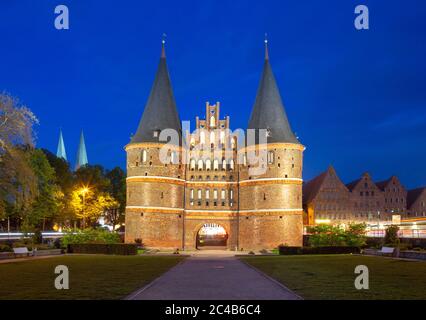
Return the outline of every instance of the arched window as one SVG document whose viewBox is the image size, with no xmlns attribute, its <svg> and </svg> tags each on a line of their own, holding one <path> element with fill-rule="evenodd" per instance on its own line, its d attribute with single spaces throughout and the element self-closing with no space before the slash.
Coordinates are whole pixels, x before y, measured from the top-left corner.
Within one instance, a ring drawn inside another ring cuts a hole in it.
<svg viewBox="0 0 426 320">
<path fill-rule="evenodd" d="M 203 129 L 200 133 L 200 142 L 201 144 L 205 144 L 205 133 Z"/>
<path fill-rule="evenodd" d="M 230 170 L 234 170 L 234 161 L 232 158 L 230 161 Z"/>
<path fill-rule="evenodd" d="M 194 198 L 194 189 L 191 189 L 190 192 L 190 199 L 193 200 Z"/>
<path fill-rule="evenodd" d="M 210 191 L 208 188 L 205 192 L 205 196 L 206 200 L 209 200 L 210 196 Z"/>
<path fill-rule="evenodd" d="M 214 159 L 214 161 L 213 166 L 215 171 L 217 171 L 219 166 L 219 161 L 216 159 Z"/>
<path fill-rule="evenodd" d="M 211 161 L 212 160 L 208 159 L 206 161 L 206 169 L 207 171 L 211 170 Z"/>
<path fill-rule="evenodd" d="M 273 164 L 274 162 L 274 153 L 273 151 L 269 151 L 268 154 L 268 164 Z"/>
<path fill-rule="evenodd" d="M 221 199 L 224 200 L 226 199 L 226 191 L 227 190 L 223 189 L 221 191 Z"/>
<path fill-rule="evenodd" d="M 202 190 L 200 189 L 198 189 L 197 196 L 198 196 L 198 200 L 201 200 L 202 198 Z"/>
<path fill-rule="evenodd" d="M 215 143 L 215 135 L 214 131 L 211 131 L 210 136 L 210 143 Z"/>
<path fill-rule="evenodd" d="M 144 164 L 147 160 L 147 152 L 148 151 L 144 150 L 142 152 L 142 161 Z"/>
<path fill-rule="evenodd" d="M 215 127 L 216 126 L 215 117 L 212 115 L 210 118 L 210 127 Z"/>
<path fill-rule="evenodd" d="M 190 164 L 190 168 L 191 170 L 195 170 L 195 167 L 196 163 L 195 159 L 191 159 Z"/>
<path fill-rule="evenodd" d="M 227 166 L 226 159 L 223 159 L 222 164 L 222 170 L 226 170 L 226 164 Z"/>
<path fill-rule="evenodd" d="M 203 170 L 203 161 L 200 159 L 198 162 L 198 169 L 199 171 Z"/>
<path fill-rule="evenodd" d="M 243 159 L 243 165 L 246 166 L 247 164 L 247 156 L 244 152 Z"/>
</svg>

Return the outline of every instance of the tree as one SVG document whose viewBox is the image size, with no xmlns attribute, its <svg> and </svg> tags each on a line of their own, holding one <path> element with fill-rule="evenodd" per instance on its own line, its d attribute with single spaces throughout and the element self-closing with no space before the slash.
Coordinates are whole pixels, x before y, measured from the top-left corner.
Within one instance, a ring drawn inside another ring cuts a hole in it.
<svg viewBox="0 0 426 320">
<path fill-rule="evenodd" d="M 0 155 L 7 151 L 11 147 L 18 145 L 28 145 L 32 146 L 34 143 L 34 137 L 33 126 L 38 123 L 38 120 L 31 110 L 25 106 L 21 105 L 17 99 L 10 96 L 10 95 L 4 93 L 0 95 Z"/>
<path fill-rule="evenodd" d="M 2 205 L 5 209 L 4 216 L 12 220 L 12 225 L 13 223 L 16 229 L 20 224 L 22 219 L 27 215 L 37 194 L 37 179 L 31 167 L 30 162 L 31 151 L 30 147 L 20 146 L 9 146 L 6 151 L 2 154 L 0 164 L 0 198 Z"/>
<path fill-rule="evenodd" d="M 59 187 L 55 183 L 56 181 L 55 172 L 48 161 L 43 151 L 38 149 L 31 150 L 30 165 L 37 179 L 37 192 L 30 212 L 26 217 L 25 222 L 30 226 L 34 227 L 39 226 L 40 223 L 43 222 L 42 230 L 45 228 L 46 219 L 52 219 L 57 216 L 60 206 L 60 201 L 63 196 L 62 192 Z"/>
<path fill-rule="evenodd" d="M 34 145 L 34 137 L 33 126 L 38 123 L 36 116 L 26 107 L 20 104 L 18 100 L 5 93 L 0 94 L 0 219 L 11 218 L 15 223 L 15 227 L 18 225 L 21 217 L 29 208 L 36 190 L 36 180 L 29 163 L 28 158 L 28 150 Z"/>
<path fill-rule="evenodd" d="M 399 246 L 400 242 L 400 240 L 398 236 L 399 228 L 399 227 L 395 225 L 391 225 L 386 228 L 386 231 L 384 239 L 384 244 L 388 246 L 397 247 Z"/>
<path fill-rule="evenodd" d="M 105 171 L 103 167 L 99 165 L 88 165 L 81 167 L 74 173 L 75 177 L 75 184 L 82 186 L 88 186 L 96 192 L 107 192 L 109 187 L 110 187 L 110 183 L 109 179 L 107 179 L 105 175 Z"/>
<path fill-rule="evenodd" d="M 108 191 L 117 202 L 118 206 L 108 209 L 105 213 L 105 217 L 108 222 L 115 228 L 115 226 L 124 222 L 124 218 L 126 203 L 126 173 L 119 167 L 115 167 L 115 168 L 107 172 L 106 175 L 110 182 L 110 187 L 109 185 Z"/>
<path fill-rule="evenodd" d="M 345 242 L 348 246 L 361 247 L 365 245 L 366 243 L 366 229 L 367 225 L 365 223 L 361 223 L 357 224 L 354 223 L 349 225 L 347 230 L 345 232 Z"/>
<path fill-rule="evenodd" d="M 74 179 L 72 171 L 69 164 L 65 159 L 57 157 L 57 156 L 48 150 L 44 149 L 41 149 L 45 155 L 51 166 L 55 172 L 55 183 L 60 187 L 63 192 L 67 192 L 72 190 L 74 185 Z"/>
<path fill-rule="evenodd" d="M 309 241 L 312 246 L 355 246 L 359 247 L 365 244 L 365 234 L 366 224 L 350 224 L 347 230 L 345 230 L 339 226 L 327 225 L 320 225 L 308 228 L 308 232 L 311 233 Z"/>
<path fill-rule="evenodd" d="M 77 189 L 72 192 L 72 196 L 71 205 L 73 207 L 76 217 L 82 220 L 82 228 L 86 228 L 86 222 L 93 223 L 97 221 L 105 211 L 114 208 L 118 207 L 118 202 L 112 197 L 108 194 L 102 193 L 96 194 L 93 189 Z"/>
</svg>

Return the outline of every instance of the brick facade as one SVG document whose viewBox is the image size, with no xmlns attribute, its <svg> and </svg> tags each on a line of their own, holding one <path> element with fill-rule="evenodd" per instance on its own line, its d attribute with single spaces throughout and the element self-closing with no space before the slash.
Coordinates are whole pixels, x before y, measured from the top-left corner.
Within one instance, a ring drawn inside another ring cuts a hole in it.
<svg viewBox="0 0 426 320">
<path fill-rule="evenodd" d="M 393 215 L 401 215 L 401 218 L 405 218 L 426 216 L 426 188 L 420 188 L 407 191 L 395 175 L 386 180 L 378 182 L 374 182 L 369 174 L 365 173 L 358 179 L 344 186 L 334 170 L 331 166 L 327 171 L 304 184 L 303 191 L 304 223 L 310 225 L 321 223 L 343 224 L 364 222 L 372 224 L 379 222 L 391 222 Z"/>
<path fill-rule="evenodd" d="M 251 165 L 243 160 L 250 148 L 238 148 L 236 136 L 229 131 L 229 117 L 220 120 L 220 105 L 206 103 L 206 119 L 196 119 L 196 130 L 185 138 L 190 143 L 187 149 L 180 147 L 171 147 L 167 154 L 176 158 L 174 164 L 160 162 L 160 153 L 165 144 L 146 143 L 130 144 L 126 147 L 127 155 L 127 183 L 126 242 L 131 243 L 140 238 L 147 247 L 156 248 L 166 248 L 195 249 L 198 231 L 205 225 L 213 223 L 221 226 L 226 230 L 228 237 L 226 245 L 228 249 L 272 249 L 283 243 L 290 245 L 301 245 L 303 232 L 302 181 L 303 146 L 299 144 L 285 143 L 277 143 L 255 147 L 265 150 L 265 173 L 256 176 L 250 173 Z"/>
</svg>

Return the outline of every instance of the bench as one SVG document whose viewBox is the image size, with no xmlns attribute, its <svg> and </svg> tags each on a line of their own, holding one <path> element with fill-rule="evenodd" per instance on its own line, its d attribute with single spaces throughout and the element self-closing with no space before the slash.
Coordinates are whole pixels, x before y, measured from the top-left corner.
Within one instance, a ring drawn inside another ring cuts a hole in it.
<svg viewBox="0 0 426 320">
<path fill-rule="evenodd" d="M 31 252 L 29 251 L 27 247 L 19 247 L 17 248 L 13 248 L 14 253 L 15 257 L 18 255 L 24 255 L 29 256 Z"/>
<path fill-rule="evenodd" d="M 392 255 L 394 253 L 395 249 L 396 248 L 390 247 L 382 247 L 380 251 L 379 252 L 384 255 Z"/>
</svg>

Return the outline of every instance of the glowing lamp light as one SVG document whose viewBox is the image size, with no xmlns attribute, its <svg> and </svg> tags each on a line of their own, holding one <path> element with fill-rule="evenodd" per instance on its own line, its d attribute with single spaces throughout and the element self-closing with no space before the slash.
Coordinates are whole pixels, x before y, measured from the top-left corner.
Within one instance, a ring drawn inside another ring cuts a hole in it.
<svg viewBox="0 0 426 320">
<path fill-rule="evenodd" d="M 316 219 L 315 222 L 317 224 L 327 224 L 331 223 L 331 220 L 329 219 Z"/>
</svg>

